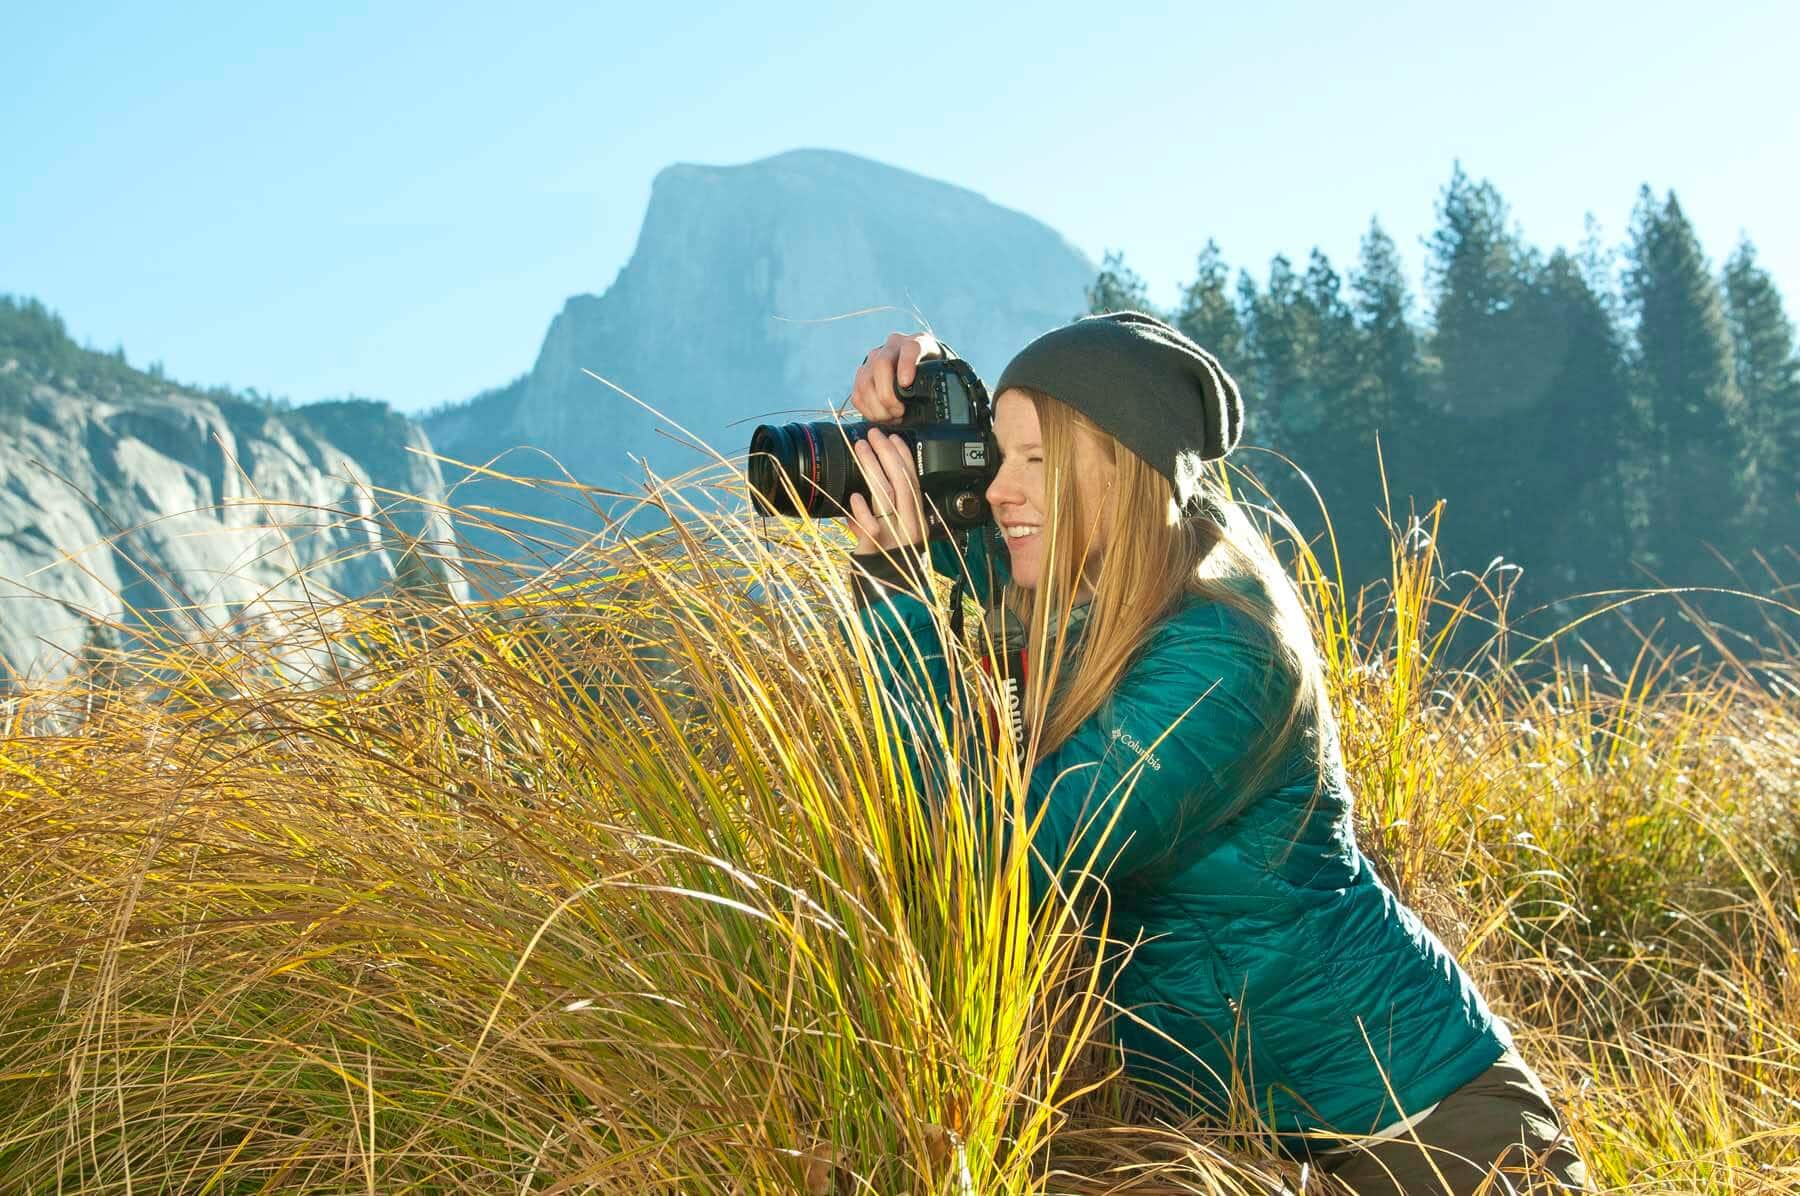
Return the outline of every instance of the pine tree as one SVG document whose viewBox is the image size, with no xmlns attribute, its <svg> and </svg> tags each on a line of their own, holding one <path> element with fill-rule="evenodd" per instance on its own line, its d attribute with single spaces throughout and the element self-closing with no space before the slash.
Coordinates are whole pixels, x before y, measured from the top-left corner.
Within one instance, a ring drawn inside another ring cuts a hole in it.
<svg viewBox="0 0 1800 1196">
<path fill-rule="evenodd" d="M 1209 239 L 1197 260 L 1195 278 L 1183 290 L 1174 325 L 1198 344 L 1212 352 L 1233 376 L 1242 376 L 1249 364 L 1246 357 L 1244 323 L 1227 288 L 1229 273 L 1216 243 Z"/>
<path fill-rule="evenodd" d="M 1508 208 L 1491 182 L 1472 182 L 1458 164 L 1438 200 L 1439 225 L 1428 240 L 1427 276 L 1435 301 L 1431 346 L 1434 417 L 1427 421 L 1435 447 L 1426 477 L 1435 492 L 1448 500 L 1446 559 L 1458 567 L 1481 568 L 1499 554 L 1516 560 L 1521 546 L 1528 544 L 1532 502 L 1518 470 L 1518 456 L 1535 442 L 1530 428 L 1540 416 L 1531 409 L 1545 401 L 1550 363 L 1543 350 L 1540 311 L 1529 301 L 1539 258 L 1509 225 Z"/>
<path fill-rule="evenodd" d="M 1300 355 L 1297 366 L 1304 419 L 1294 424 L 1292 438 L 1297 463 L 1311 477 L 1331 519 L 1336 543 L 1347 569 L 1355 576 L 1380 576 L 1387 572 L 1389 541 L 1378 513 L 1382 510 L 1381 478 L 1375 448 L 1376 432 L 1384 416 L 1368 335 L 1344 293 L 1342 280 L 1323 251 L 1313 249 L 1295 301 L 1296 342 Z M 1300 495 L 1296 515 L 1312 506 L 1310 496 Z"/>
<path fill-rule="evenodd" d="M 1574 260 L 1586 285 L 1617 332 L 1624 322 L 1624 304 L 1619 289 L 1619 263 L 1617 251 L 1605 243 L 1602 228 L 1591 212 L 1584 216 L 1584 234 L 1580 249 Z"/>
<path fill-rule="evenodd" d="M 1723 277 L 1727 322 L 1733 347 L 1735 381 L 1748 407 L 1760 460 L 1759 466 L 1771 519 L 1764 532 L 1783 543 L 1800 539 L 1796 491 L 1800 489 L 1800 357 L 1796 356 L 1794 327 L 1784 311 L 1781 297 L 1771 277 L 1757 263 L 1753 245 L 1742 238 L 1726 265 Z"/>
<path fill-rule="evenodd" d="M 1750 415 L 1736 381 L 1732 351 L 1720 293 L 1694 231 L 1672 191 L 1660 205 L 1644 186 L 1634 213 L 1625 276 L 1625 297 L 1636 322 L 1636 370 L 1653 419 L 1658 471 L 1652 493 L 1653 532 L 1666 583 L 1691 584 L 1705 577 L 1725 580 L 1703 543 L 1711 543 L 1730 563 L 1737 564 L 1759 519 L 1759 488 Z"/>
<path fill-rule="evenodd" d="M 1343 461 L 1371 439 L 1363 410 L 1366 400 L 1361 336 L 1352 311 L 1342 296 L 1342 280 L 1323 251 L 1312 249 L 1297 304 L 1309 355 L 1300 365 L 1311 404 L 1309 432 L 1328 436 L 1335 459 Z"/>
<path fill-rule="evenodd" d="M 1249 371 L 1258 407 L 1263 413 L 1259 435 L 1261 443 L 1290 455 L 1297 448 L 1298 431 L 1311 423 L 1307 410 L 1311 402 L 1305 366 L 1311 350 L 1307 330 L 1300 311 L 1301 283 L 1285 255 L 1277 255 L 1271 262 L 1267 288 L 1259 294 L 1247 274 L 1240 278 L 1239 289 L 1245 315 Z"/>
<path fill-rule="evenodd" d="M 1545 598 L 1562 598 L 1572 591 L 1608 588 L 1631 576 L 1630 560 L 1644 551 L 1649 525 L 1634 466 L 1643 456 L 1651 434 L 1647 410 L 1632 390 L 1621 339 L 1604 297 L 1596 293 L 1580 260 L 1558 250 L 1534 283 L 1531 300 L 1542 333 L 1537 344 L 1551 367 L 1534 449 L 1520 455 L 1520 472 L 1534 492 L 1521 502 L 1537 515 L 1526 535 L 1539 551 L 1534 588 Z"/>
<path fill-rule="evenodd" d="M 1439 403 L 1445 411 L 1459 414 L 1492 411 L 1504 405 L 1506 390 L 1511 384 L 1516 347 L 1511 341 L 1503 318 L 1523 285 L 1528 256 L 1515 232 L 1508 228 L 1508 207 L 1490 182 L 1471 183 L 1458 162 L 1437 206 L 1439 225 L 1428 240 L 1427 276 L 1434 298 L 1433 350 L 1439 366 Z"/>
<path fill-rule="evenodd" d="M 1419 338 L 1410 321 L 1411 299 L 1395 244 L 1375 220 L 1361 242 L 1358 266 L 1351 274 L 1352 308 L 1360 330 L 1366 359 L 1365 369 L 1370 382 L 1365 422 L 1370 428 L 1388 432 L 1398 420 L 1417 419 Z"/>
<path fill-rule="evenodd" d="M 1164 318 L 1148 301 L 1145 281 L 1126 265 L 1122 251 L 1107 251 L 1104 256 L 1103 267 L 1094 285 L 1085 290 L 1089 308 L 1085 314 L 1100 314 L 1119 311 L 1138 311 Z"/>
<path fill-rule="evenodd" d="M 1346 553 L 1363 577 L 1383 576 L 1388 570 L 1388 535 L 1381 512 L 1403 526 L 1409 514 L 1408 494 L 1428 490 L 1436 421 L 1420 400 L 1420 340 L 1410 318 L 1411 299 L 1395 243 L 1373 219 L 1360 244 L 1358 263 L 1349 275 L 1350 309 L 1357 331 L 1360 385 L 1347 415 L 1346 443 L 1356 462 L 1347 479 L 1344 504 L 1349 520 L 1334 516 Z"/>
</svg>

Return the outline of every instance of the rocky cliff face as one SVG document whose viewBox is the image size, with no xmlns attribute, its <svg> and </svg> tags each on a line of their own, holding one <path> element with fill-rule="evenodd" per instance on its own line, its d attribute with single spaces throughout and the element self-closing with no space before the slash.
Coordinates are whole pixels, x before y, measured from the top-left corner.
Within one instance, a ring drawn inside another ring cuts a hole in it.
<svg viewBox="0 0 1800 1196">
<path fill-rule="evenodd" d="M 379 493 L 377 487 L 441 503 L 444 489 L 435 463 L 405 452 L 405 445 L 428 448 L 422 429 L 378 403 L 351 401 L 282 412 L 226 395 L 197 393 L 128 368 L 122 360 L 76 348 L 42 308 L 9 304 L 0 313 L 0 610 L 0 689 L 13 673 L 52 676 L 65 672 L 87 638 L 93 617 L 162 621 L 175 628 L 215 627 L 299 598 L 365 594 L 392 583 L 405 536 L 448 543 L 447 522 L 419 504 Z"/>
<path fill-rule="evenodd" d="M 378 489 L 444 501 L 444 479 L 434 463 L 405 451 L 408 445 L 479 463 L 506 452 L 496 468 L 529 476 L 562 478 L 547 453 L 585 484 L 635 493 L 644 476 L 637 458 L 667 477 L 711 460 L 678 440 L 677 423 L 740 464 L 754 423 L 818 419 L 843 401 L 861 356 L 893 330 L 932 329 L 991 379 L 1027 340 L 1081 312 L 1096 267 L 1050 228 L 961 188 L 840 152 L 800 150 L 734 168 L 676 164 L 658 174 L 634 255 L 605 294 L 572 297 L 552 323 L 533 369 L 512 384 L 426 418 L 424 429 L 376 403 L 344 401 L 283 412 L 227 395 L 191 391 L 75 346 L 42 308 L 0 300 L 0 688 L 10 672 L 64 670 L 89 634 L 90 617 L 183 608 L 170 621 L 213 625 L 304 594 L 299 573 L 315 591 L 359 595 L 393 583 L 400 560 L 384 529 L 381 507 L 405 535 L 448 543 L 444 519 Z M 479 481 L 459 484 L 448 497 L 464 509 L 484 503 L 595 530 L 621 502 Z M 669 417 L 666 423 L 582 371 L 598 373 Z M 527 555 L 495 537 L 475 537 L 484 549 Z"/>
<path fill-rule="evenodd" d="M 960 188 L 844 153 L 801 149 L 735 168 L 677 164 L 658 174 L 635 253 L 605 294 L 572 297 L 553 321 L 534 367 L 516 383 L 425 419 L 432 440 L 446 456 L 477 463 L 520 445 L 548 451 L 582 483 L 631 489 L 643 480 L 636 454 L 665 476 L 707 463 L 708 456 L 672 441 L 672 428 L 581 370 L 601 374 L 740 463 L 753 424 L 822 418 L 846 397 L 858 362 L 891 331 L 929 327 L 991 380 L 1026 341 L 1082 312 L 1096 267 L 1050 228 Z M 599 524 L 577 500 L 478 482 L 458 489 L 458 505 L 483 502 L 593 528 Z M 512 452 L 496 468 L 536 476 L 561 476 L 537 453 Z"/>
</svg>

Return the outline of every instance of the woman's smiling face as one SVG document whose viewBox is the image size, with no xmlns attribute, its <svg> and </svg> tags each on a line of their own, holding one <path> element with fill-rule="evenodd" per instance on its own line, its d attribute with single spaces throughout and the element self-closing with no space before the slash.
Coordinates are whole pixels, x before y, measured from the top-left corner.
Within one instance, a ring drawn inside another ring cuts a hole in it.
<svg viewBox="0 0 1800 1196">
<path fill-rule="evenodd" d="M 1005 538 L 1013 581 L 1024 588 L 1033 588 L 1042 580 L 1045 554 L 1044 534 L 1048 519 L 1046 491 L 1046 454 L 1037 406 L 1023 393 L 1010 388 L 996 398 L 993 428 L 1001 456 L 1000 467 L 985 493 L 994 519 Z M 1113 469 L 1098 441 L 1083 430 L 1077 430 L 1074 468 L 1077 493 L 1085 513 L 1089 498 L 1104 491 Z M 1105 541 L 1103 518 L 1093 539 L 1090 561 L 1097 560 Z"/>
</svg>

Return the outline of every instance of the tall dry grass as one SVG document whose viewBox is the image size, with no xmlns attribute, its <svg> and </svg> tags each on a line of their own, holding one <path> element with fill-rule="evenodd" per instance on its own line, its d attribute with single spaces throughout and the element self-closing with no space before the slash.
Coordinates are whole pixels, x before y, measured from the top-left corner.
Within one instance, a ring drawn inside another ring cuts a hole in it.
<svg viewBox="0 0 1800 1196">
<path fill-rule="evenodd" d="M 1091 940 L 1055 908 L 1029 924 L 1017 858 L 996 858 L 965 804 L 1017 797 L 1017 763 L 1005 757 L 935 818 L 912 791 L 844 584 L 841 528 L 743 520 L 692 479 L 650 495 L 666 526 L 647 535 L 606 537 L 550 568 L 466 562 L 474 597 L 401 593 L 304 609 L 271 638 L 154 644 L 8 702 L 0 745 L 0 1192 L 754 1192 L 1327 1191 L 1327 1180 L 1276 1158 L 1248 1115 L 1227 1125 L 1171 1124 L 1113 1074 L 1101 964 L 1121 947 Z M 1748 671 L 1691 676 L 1648 646 L 1635 662 L 1557 661 L 1554 683 L 1529 683 L 1498 653 L 1483 669 L 1447 670 L 1440 653 L 1455 626 L 1505 623 L 1505 585 L 1446 577 L 1435 555 L 1435 513 L 1396 530 L 1388 584 L 1351 595 L 1310 545 L 1282 542 L 1327 664 L 1365 851 L 1461 957 L 1547 1081 L 1601 1186 L 1635 1193 L 1800 1191 L 1800 921 L 1792 872 L 1800 852 L 1800 712 Z M 978 710 L 936 735 L 975 733 Z M 1792 679 L 1792 659 L 1758 663 Z"/>
</svg>

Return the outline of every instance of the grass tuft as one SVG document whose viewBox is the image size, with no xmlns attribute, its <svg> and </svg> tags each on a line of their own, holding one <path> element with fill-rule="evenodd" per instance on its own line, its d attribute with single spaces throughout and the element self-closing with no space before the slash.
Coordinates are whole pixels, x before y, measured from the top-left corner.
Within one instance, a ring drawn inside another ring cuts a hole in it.
<svg viewBox="0 0 1800 1196">
<path fill-rule="evenodd" d="M 935 818 L 912 791 L 845 587 L 841 527 L 752 521 L 736 514 L 729 480 L 697 476 L 643 495 L 663 526 L 546 557 L 564 528 L 537 527 L 518 571 L 498 561 L 435 561 L 468 581 L 466 600 L 439 586 L 356 600 L 322 596 L 264 636 L 150 639 L 9 699 L 0 729 L 0 1192 L 1207 1192 L 1328 1190 L 1274 1155 L 1247 1115 L 1226 1126 L 1167 1123 L 1115 1074 L 1102 967 L 1128 946 L 1085 937 L 1054 908 L 1028 923 L 1020 858 L 997 858 L 967 808 L 1018 796 L 1018 762 L 1005 758 Z M 1799 719 L 1793 701 L 1736 675 L 1679 676 L 1650 651 L 1614 670 L 1553 658 L 1554 680 L 1528 681 L 1497 648 L 1482 669 L 1447 670 L 1440 654 L 1457 624 L 1505 626 L 1505 592 L 1478 578 L 1455 600 L 1436 557 L 1436 512 L 1394 533 L 1391 578 L 1351 596 L 1305 544 L 1282 543 L 1325 661 L 1364 846 L 1390 883 L 1458 953 L 1539 1069 L 1603 1187 L 1628 1192 L 1786 1192 L 1800 1186 Z M 936 730 L 949 749 L 983 726 L 979 709 Z"/>
</svg>

